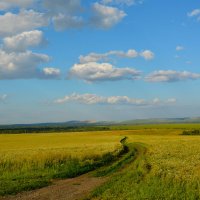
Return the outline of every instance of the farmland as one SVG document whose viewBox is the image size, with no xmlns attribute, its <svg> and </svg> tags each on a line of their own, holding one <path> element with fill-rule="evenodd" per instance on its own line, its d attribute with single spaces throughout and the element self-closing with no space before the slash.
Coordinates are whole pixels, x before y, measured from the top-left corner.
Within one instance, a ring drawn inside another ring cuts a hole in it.
<svg viewBox="0 0 200 200">
<path fill-rule="evenodd" d="M 200 136 L 185 136 L 181 135 L 184 130 L 193 129 L 199 129 L 199 124 L 166 124 L 164 125 L 118 126 L 110 127 L 111 131 L 100 131 L 86 132 L 66 133 L 32 134 L 0 135 L 0 189 L 1 195 L 12 193 L 16 193 L 23 190 L 29 190 L 50 184 L 51 179 L 73 177 L 91 170 L 95 169 L 95 163 L 101 161 L 108 152 L 115 153 L 120 150 L 121 146 L 119 140 L 125 136 L 128 136 L 128 143 L 135 145 L 138 149 L 138 154 L 137 159 L 133 162 L 127 163 L 126 166 L 117 172 L 109 174 L 109 181 L 97 189 L 90 195 L 89 199 L 188 199 L 198 199 L 200 195 Z M 100 173 L 101 177 L 106 174 Z"/>
</svg>

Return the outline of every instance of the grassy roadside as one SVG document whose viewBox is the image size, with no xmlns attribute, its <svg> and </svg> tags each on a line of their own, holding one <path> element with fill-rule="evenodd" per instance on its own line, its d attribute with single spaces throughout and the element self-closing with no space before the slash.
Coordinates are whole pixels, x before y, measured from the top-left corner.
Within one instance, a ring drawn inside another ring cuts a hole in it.
<svg viewBox="0 0 200 200">
<path fill-rule="evenodd" d="M 95 189 L 89 198 L 86 199 L 91 200 L 127 200 L 141 200 L 145 199 L 152 200 L 180 200 L 184 199 L 191 200 L 198 200 L 200 196 L 200 188 L 199 190 L 200 183 L 199 179 L 190 180 L 189 182 L 185 181 L 176 180 L 168 177 L 162 176 L 156 176 L 152 172 L 152 167 L 148 160 L 146 153 L 147 150 L 145 146 L 140 144 L 134 144 L 133 146 L 137 149 L 135 157 L 133 162 L 121 170 L 116 173 L 112 175 L 111 179 L 103 185 Z"/>
<path fill-rule="evenodd" d="M 37 161 L 31 160 L 22 160 L 18 163 L 11 161 L 13 160 L 8 160 L 0 162 L 0 196 L 11 194 L 15 194 L 22 191 L 32 190 L 34 189 L 43 187 L 51 184 L 51 180 L 57 178 L 72 178 L 96 169 L 103 166 L 108 165 L 113 162 L 117 160 L 122 154 L 126 153 L 126 150 L 122 144 L 119 148 L 112 152 L 104 153 L 103 155 L 86 157 L 81 158 L 74 158 L 69 156 L 59 157 L 59 155 L 50 155 L 50 157 L 47 156 L 41 163 L 37 163 Z"/>
</svg>

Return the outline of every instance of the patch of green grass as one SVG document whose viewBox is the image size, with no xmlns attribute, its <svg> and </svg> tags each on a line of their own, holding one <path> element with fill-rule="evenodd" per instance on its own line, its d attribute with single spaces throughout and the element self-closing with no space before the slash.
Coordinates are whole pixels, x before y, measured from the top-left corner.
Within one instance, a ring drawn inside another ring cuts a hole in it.
<svg viewBox="0 0 200 200">
<path fill-rule="evenodd" d="M 180 200 L 184 199 L 191 200 L 198 200 L 200 196 L 200 179 L 192 179 L 188 181 L 184 180 L 181 181 L 176 179 L 171 178 L 163 174 L 159 175 L 155 175 L 152 171 L 152 167 L 148 160 L 145 147 L 137 144 L 137 158 L 130 164 L 125 168 L 112 176 L 110 180 L 106 183 L 98 188 L 94 191 L 89 199 L 102 200 L 138 200 L 142 199 L 155 200 Z"/>
<path fill-rule="evenodd" d="M 93 156 L 82 158 L 65 157 L 58 159 L 55 157 L 46 157 L 45 161 L 44 158 L 42 164 L 38 165 L 37 160 L 30 162 L 30 160 L 18 163 L 12 162 L 9 159 L 7 164 L 5 161 L 0 163 L 0 195 L 15 194 L 21 191 L 30 190 L 42 187 L 50 184 L 52 179 L 59 178 L 72 178 L 88 172 L 96 169 L 105 165 L 107 165 L 117 159 L 120 155 L 124 153 L 124 149 L 121 145 L 121 147 L 112 152 L 106 153 L 100 156 Z"/>
<path fill-rule="evenodd" d="M 124 144 L 124 151 L 122 151 L 126 154 L 121 155 L 121 154 L 117 157 L 119 157 L 117 161 L 110 165 L 109 166 L 105 166 L 95 171 L 94 175 L 98 177 L 98 176 L 102 176 L 111 175 L 113 173 L 117 172 L 117 170 L 122 169 L 122 167 L 134 160 L 136 156 L 137 152 L 137 150 L 133 144 Z"/>
</svg>

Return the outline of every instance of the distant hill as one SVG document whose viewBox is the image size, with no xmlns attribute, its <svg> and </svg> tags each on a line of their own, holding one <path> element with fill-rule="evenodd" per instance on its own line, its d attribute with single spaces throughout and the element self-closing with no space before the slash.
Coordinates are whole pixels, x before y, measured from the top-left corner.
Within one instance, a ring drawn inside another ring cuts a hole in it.
<svg viewBox="0 0 200 200">
<path fill-rule="evenodd" d="M 149 124 L 174 124 L 193 123 L 200 123 L 200 117 L 192 118 L 184 117 L 186 118 L 171 118 L 151 119 L 139 119 L 123 121 L 119 122 L 111 121 L 72 121 L 62 122 L 48 123 L 28 124 L 22 124 L 4 125 L 0 125 L 0 130 L 5 129 L 46 129 L 46 128 L 50 129 L 54 129 L 54 130 L 59 128 L 62 130 L 69 130 L 82 127 L 100 127 L 112 125 L 130 125 Z"/>
<path fill-rule="evenodd" d="M 187 123 L 200 123 L 200 117 L 196 117 L 198 118 L 169 118 L 153 119 L 140 119 L 124 121 L 119 123 L 120 124 L 128 125 L 145 124 L 169 124 L 173 123 L 171 124 Z"/>
<path fill-rule="evenodd" d="M 108 125 L 115 124 L 115 122 L 99 121 L 100 122 L 92 121 L 68 121 L 66 122 L 44 123 L 25 124 L 18 124 L 4 125 L 0 125 L 0 129 L 5 128 L 21 128 L 34 127 L 32 128 L 37 127 L 74 127 L 85 126 L 89 126 Z"/>
</svg>

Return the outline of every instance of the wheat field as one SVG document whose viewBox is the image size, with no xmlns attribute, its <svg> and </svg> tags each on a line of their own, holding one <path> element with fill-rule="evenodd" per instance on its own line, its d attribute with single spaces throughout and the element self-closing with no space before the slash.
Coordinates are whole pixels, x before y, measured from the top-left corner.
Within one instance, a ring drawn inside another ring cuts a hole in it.
<svg viewBox="0 0 200 200">
<path fill-rule="evenodd" d="M 149 165 L 151 170 L 147 173 L 141 167 L 140 172 L 145 178 L 140 183 L 140 187 L 135 185 L 133 179 L 128 179 L 135 174 L 130 175 L 135 169 L 131 163 L 129 171 L 125 171 L 124 174 L 127 185 L 123 182 L 122 184 L 123 177 L 119 180 L 109 185 L 109 190 L 105 188 L 96 194 L 96 198 L 101 199 L 134 199 L 146 198 L 151 199 L 155 199 L 159 192 L 163 194 L 162 198 L 175 199 L 195 199 L 200 193 L 200 136 L 186 136 L 180 135 L 185 128 L 173 126 L 163 128 L 157 127 L 146 127 L 130 130 L 119 130 L 92 132 L 70 133 L 62 133 L 9 135 L 0 135 L 0 180 L 1 178 L 0 189 L 1 195 L 44 186 L 48 184 L 49 179 L 55 178 L 58 171 L 73 173 L 75 167 L 77 171 L 74 175 L 78 175 L 79 170 L 89 166 L 93 166 L 94 161 L 99 159 L 106 153 L 115 151 L 120 148 L 120 139 L 127 135 L 129 143 L 139 143 L 143 145 L 147 148 L 147 152 L 138 165 L 138 166 Z M 29 183 L 32 181 L 32 185 L 27 185 L 27 179 Z M 16 188 L 18 184 L 22 187 Z M 62 177 L 67 177 L 65 173 Z M 10 189 L 5 191 L 5 187 Z M 122 192 L 116 193 L 117 190 Z M 182 197 L 180 194 L 184 194 Z"/>
</svg>

